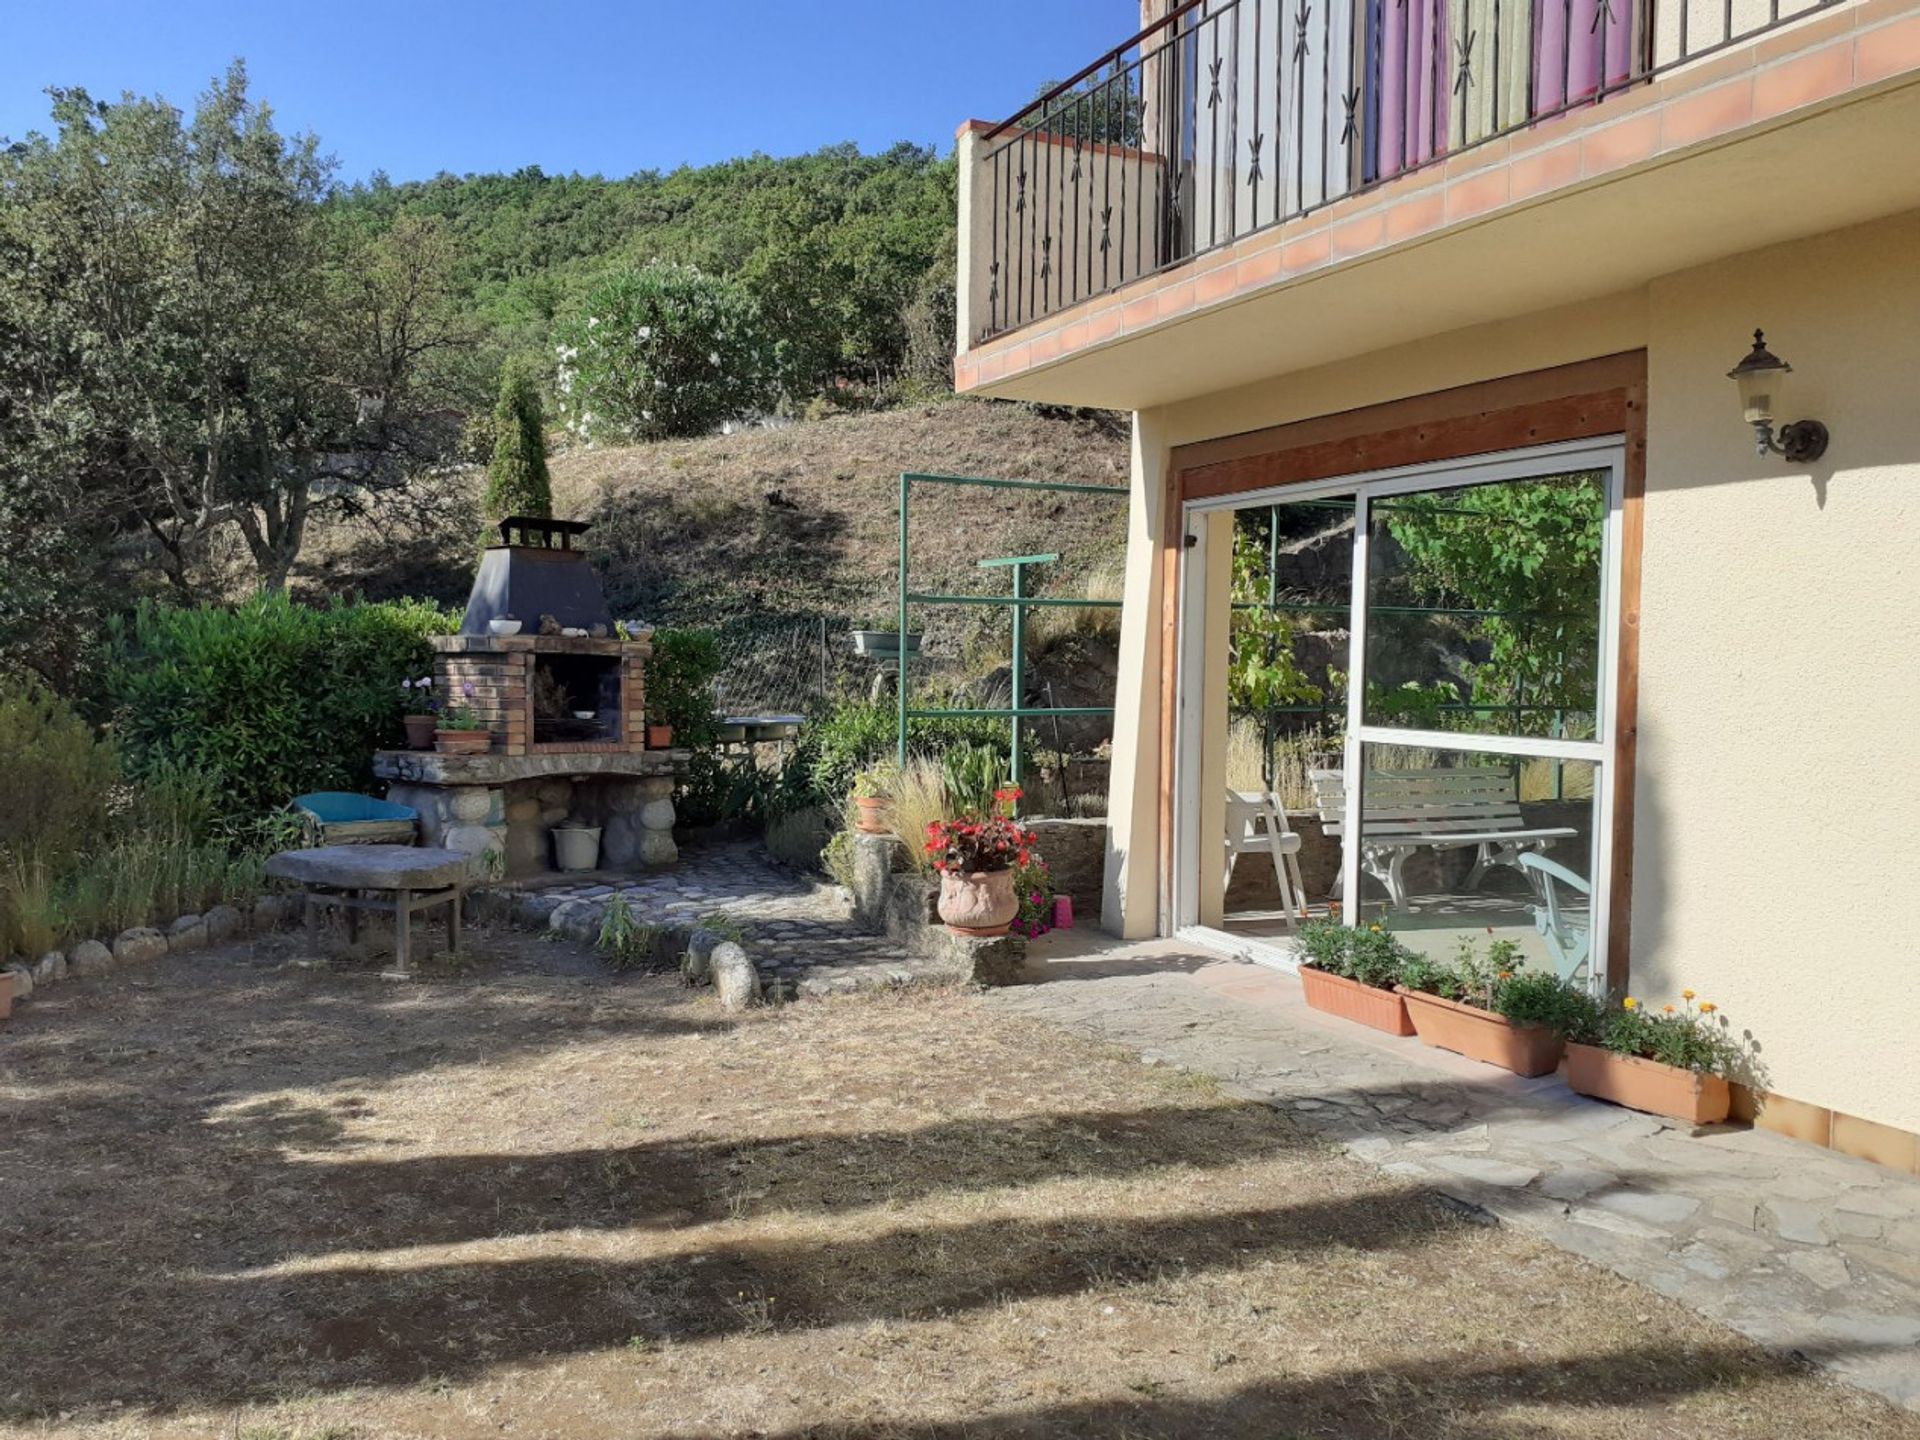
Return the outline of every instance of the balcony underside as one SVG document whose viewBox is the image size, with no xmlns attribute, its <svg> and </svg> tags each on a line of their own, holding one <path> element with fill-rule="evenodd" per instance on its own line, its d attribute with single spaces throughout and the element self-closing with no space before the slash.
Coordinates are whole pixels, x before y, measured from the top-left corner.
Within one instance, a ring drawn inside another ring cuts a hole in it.
<svg viewBox="0 0 1920 1440">
<path fill-rule="evenodd" d="M 1658 277 L 1762 247 L 1920 207 L 1920 167 L 1911 157 L 1920 129 L 1920 78 L 1909 73 L 1875 91 L 1853 91 L 1818 108 L 1555 190 L 1394 242 L 1394 203 L 1437 191 L 1434 180 L 1413 175 L 1369 193 L 1368 212 L 1383 211 L 1384 240 L 1341 260 L 1337 232 L 1324 262 L 1257 286 L 1231 292 L 1222 278 L 1208 304 L 1206 272 L 1237 263 L 1244 276 L 1267 247 L 1277 251 L 1317 224 L 1312 216 L 1265 231 L 1227 254 L 1205 257 L 968 351 L 958 369 L 961 390 L 986 396 L 1129 409 L 1163 405 L 1394 347 L 1450 331 L 1629 291 Z M 1143 293 L 1159 297 L 1156 313 L 1131 321 Z M 1120 306 L 1106 339 L 1096 315 Z"/>
</svg>

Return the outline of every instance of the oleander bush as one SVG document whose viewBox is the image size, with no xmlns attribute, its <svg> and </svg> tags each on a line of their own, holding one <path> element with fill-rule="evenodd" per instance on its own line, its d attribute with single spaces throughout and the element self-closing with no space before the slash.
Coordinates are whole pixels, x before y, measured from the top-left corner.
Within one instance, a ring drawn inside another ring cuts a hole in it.
<svg viewBox="0 0 1920 1440">
<path fill-rule="evenodd" d="M 402 680 L 431 668 L 430 636 L 453 631 L 454 616 L 423 602 L 345 603 L 315 608 L 294 605 L 282 595 L 263 595 L 236 606 L 163 607 L 149 602 L 112 627 L 107 682 L 126 773 L 137 779 L 187 772 L 204 777 L 212 789 L 213 820 L 230 831 L 282 809 L 295 794 L 316 790 L 362 790 L 371 782 L 371 754 L 401 741 Z"/>
</svg>

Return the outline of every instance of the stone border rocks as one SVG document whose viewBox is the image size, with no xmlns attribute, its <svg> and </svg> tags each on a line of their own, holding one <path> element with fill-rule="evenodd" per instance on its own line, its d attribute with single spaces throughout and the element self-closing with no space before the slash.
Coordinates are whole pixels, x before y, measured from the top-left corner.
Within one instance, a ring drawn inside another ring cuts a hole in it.
<svg viewBox="0 0 1920 1440">
<path fill-rule="evenodd" d="M 183 914 L 164 927 L 142 926 L 125 929 L 109 942 L 91 938 L 77 943 L 68 951 L 50 950 L 31 962 L 18 957 L 0 964 L 0 973 L 12 976 L 14 999 L 25 999 L 45 987 L 70 978 L 93 978 L 120 968 L 150 963 L 171 954 L 190 953 L 231 942 L 251 933 L 270 933 L 300 914 L 293 896 L 263 893 L 246 912 L 227 904 L 214 905 L 203 914 Z"/>
</svg>

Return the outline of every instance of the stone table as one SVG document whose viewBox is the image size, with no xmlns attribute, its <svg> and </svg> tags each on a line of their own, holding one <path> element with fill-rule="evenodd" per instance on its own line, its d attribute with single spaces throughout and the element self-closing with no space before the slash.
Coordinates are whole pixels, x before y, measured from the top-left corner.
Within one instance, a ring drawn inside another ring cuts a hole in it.
<svg viewBox="0 0 1920 1440">
<path fill-rule="evenodd" d="M 449 952 L 459 951 L 461 899 L 472 876 L 471 857 L 459 851 L 388 844 L 326 846 L 278 853 L 266 862 L 268 875 L 301 885 L 305 898 L 305 920 L 310 936 L 316 931 L 318 910 L 323 906 L 338 906 L 347 916 L 349 940 L 358 939 L 358 913 L 363 910 L 391 913 L 395 921 L 394 967 L 382 973 L 400 979 L 410 974 L 410 924 L 413 913 L 446 904 Z"/>
</svg>

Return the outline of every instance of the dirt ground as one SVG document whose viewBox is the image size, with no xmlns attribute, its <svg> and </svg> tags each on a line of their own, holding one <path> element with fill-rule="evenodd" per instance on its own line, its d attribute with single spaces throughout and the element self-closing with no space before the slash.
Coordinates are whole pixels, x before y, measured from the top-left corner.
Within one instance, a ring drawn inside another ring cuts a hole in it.
<svg viewBox="0 0 1920 1440">
<path fill-rule="evenodd" d="M 407 1436 L 1140 1437 L 1920 1436 L 1920 1419 L 1833 1385 L 1599 1269 L 1508 1231 L 1483 1227 L 1321 1144 L 1273 1113 L 1004 1015 L 966 994 L 920 992 L 790 1006 L 735 1022 L 670 976 L 605 976 L 562 948 L 496 935 L 465 970 L 398 986 L 354 966 L 310 967 L 292 940 L 244 946 L 49 989 L 0 1030 L 0 1433 L 312 1440 Z"/>
</svg>

